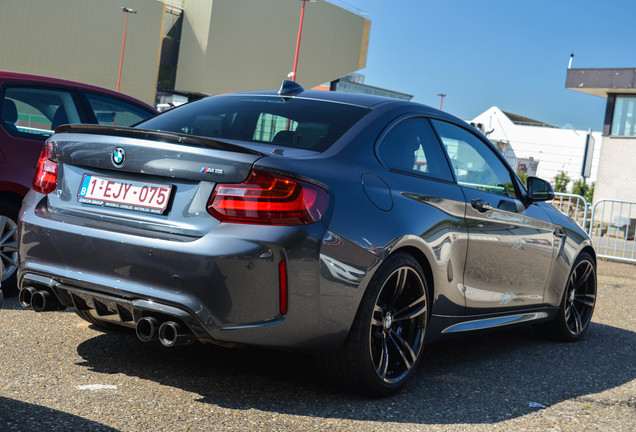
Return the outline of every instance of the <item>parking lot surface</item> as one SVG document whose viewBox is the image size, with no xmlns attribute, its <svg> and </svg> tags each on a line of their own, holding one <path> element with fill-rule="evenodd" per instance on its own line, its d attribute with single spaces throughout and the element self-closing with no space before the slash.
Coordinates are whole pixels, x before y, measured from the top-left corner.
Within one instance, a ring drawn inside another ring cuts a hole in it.
<svg viewBox="0 0 636 432">
<path fill-rule="evenodd" d="M 365 399 L 341 392 L 327 385 L 309 355 L 249 348 L 234 350 L 208 345 L 196 345 L 167 349 L 156 343 L 142 344 L 132 331 L 102 332 L 68 311 L 37 314 L 21 308 L 15 296 L 6 300 L 0 315 L 0 431 L 487 431 L 634 431 L 636 427 L 636 266 L 602 260 L 598 265 L 599 281 L 597 306 L 591 327 L 583 341 L 567 344 L 545 341 L 529 328 L 486 334 L 430 345 L 414 378 L 400 394 L 386 399 Z"/>
</svg>

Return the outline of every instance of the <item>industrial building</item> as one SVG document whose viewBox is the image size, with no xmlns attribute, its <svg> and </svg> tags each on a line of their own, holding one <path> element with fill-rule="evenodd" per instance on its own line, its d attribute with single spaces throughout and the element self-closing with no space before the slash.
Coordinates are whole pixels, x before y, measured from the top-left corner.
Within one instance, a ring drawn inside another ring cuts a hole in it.
<svg viewBox="0 0 636 432">
<path fill-rule="evenodd" d="M 293 70 L 302 3 L 298 0 L 124 0 L 117 2 L 98 0 L 1 0 L 0 5 L 0 50 L 3 54 L 1 69 L 52 76 L 78 81 L 121 91 L 153 105 L 178 98 L 182 100 L 226 92 L 278 88 Z M 306 2 L 296 80 L 307 89 L 335 80 L 365 67 L 371 21 L 366 18 L 326 1 Z"/>
</svg>

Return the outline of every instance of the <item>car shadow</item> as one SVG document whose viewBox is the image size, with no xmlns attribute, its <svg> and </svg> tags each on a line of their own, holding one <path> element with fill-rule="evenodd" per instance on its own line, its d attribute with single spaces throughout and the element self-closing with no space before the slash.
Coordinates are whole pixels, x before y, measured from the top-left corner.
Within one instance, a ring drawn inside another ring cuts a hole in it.
<svg viewBox="0 0 636 432">
<path fill-rule="evenodd" d="M 636 366 L 633 349 L 636 344 L 636 333 L 600 324 L 592 323 L 584 339 L 576 343 L 559 343 L 547 341 L 537 336 L 530 327 L 480 335 L 429 345 L 413 378 L 402 392 L 386 399 L 370 399 L 349 394 L 329 386 L 310 355 L 254 348 L 231 349 L 199 344 L 166 350 L 157 343 L 140 344 L 132 332 L 105 333 L 86 341 L 78 346 L 78 353 L 85 361 L 80 364 L 98 373 L 122 373 L 199 394 L 199 402 L 239 410 L 252 408 L 282 414 L 367 421 L 432 424 L 489 423 L 518 417 L 569 399 L 596 393 L 619 386 L 636 378 Z"/>
<path fill-rule="evenodd" d="M 0 397 L 0 420 L 2 430 L 7 431 L 12 430 L 25 432 L 56 431 L 54 430 L 67 431 L 117 432 L 118 430 L 90 420 L 60 411 L 37 405 L 19 401 L 3 397 Z"/>
</svg>

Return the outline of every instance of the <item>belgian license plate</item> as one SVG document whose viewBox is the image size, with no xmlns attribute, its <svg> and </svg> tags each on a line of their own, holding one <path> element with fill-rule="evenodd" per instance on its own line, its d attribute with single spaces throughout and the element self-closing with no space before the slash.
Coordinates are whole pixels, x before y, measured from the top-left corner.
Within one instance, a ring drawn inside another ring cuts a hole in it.
<svg viewBox="0 0 636 432">
<path fill-rule="evenodd" d="M 138 211 L 157 214 L 161 214 L 166 210 L 171 193 L 172 185 L 168 184 L 134 181 L 110 177 L 84 174 L 78 194 L 78 200 L 83 203 Z"/>
</svg>

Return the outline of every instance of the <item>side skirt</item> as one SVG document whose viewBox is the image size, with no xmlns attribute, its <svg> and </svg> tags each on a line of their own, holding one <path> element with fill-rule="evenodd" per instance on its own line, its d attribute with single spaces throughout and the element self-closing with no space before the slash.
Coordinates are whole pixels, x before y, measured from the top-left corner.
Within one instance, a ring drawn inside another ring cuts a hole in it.
<svg viewBox="0 0 636 432">
<path fill-rule="evenodd" d="M 547 321 L 554 318 L 558 312 L 558 308 L 553 307 L 551 308 L 546 308 L 523 311 L 518 311 L 500 314 L 460 316 L 452 316 L 432 315 L 428 335 L 428 339 L 432 341 L 445 338 L 449 336 L 459 335 L 475 331 L 488 330 L 517 325 L 536 323 L 543 321 Z"/>
</svg>

